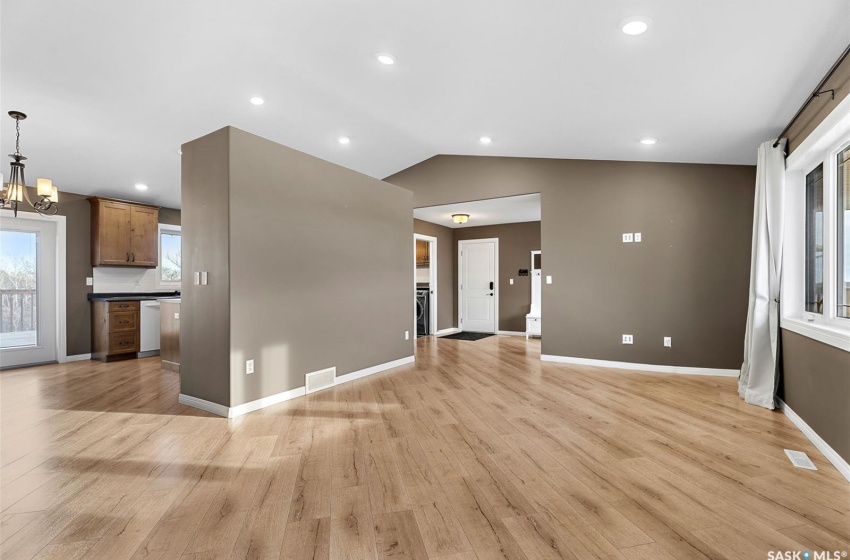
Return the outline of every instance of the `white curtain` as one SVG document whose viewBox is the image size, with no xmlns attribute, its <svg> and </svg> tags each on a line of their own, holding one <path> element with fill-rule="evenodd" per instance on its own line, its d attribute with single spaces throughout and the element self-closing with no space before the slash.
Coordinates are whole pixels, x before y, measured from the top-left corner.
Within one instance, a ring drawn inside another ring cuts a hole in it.
<svg viewBox="0 0 850 560">
<path fill-rule="evenodd" d="M 748 403 L 771 409 L 775 408 L 775 396 L 778 382 L 779 318 L 780 277 L 781 273 L 784 217 L 785 165 L 785 139 L 777 147 L 773 148 L 773 141 L 766 142 L 759 147 L 757 165 L 748 314 L 745 339 L 744 359 L 739 379 L 739 395 Z"/>
</svg>

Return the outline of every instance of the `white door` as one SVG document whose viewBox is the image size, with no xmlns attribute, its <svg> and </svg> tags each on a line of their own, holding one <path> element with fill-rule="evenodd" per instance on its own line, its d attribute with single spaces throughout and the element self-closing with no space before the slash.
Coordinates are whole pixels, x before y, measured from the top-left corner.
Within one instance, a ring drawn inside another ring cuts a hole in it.
<svg viewBox="0 0 850 560">
<path fill-rule="evenodd" d="M 462 331 L 483 332 L 492 333 L 496 331 L 497 301 L 497 249 L 498 241 L 494 239 L 459 241 L 460 259 L 460 325 Z"/>
<path fill-rule="evenodd" d="M 0 368 L 57 361 L 57 340 L 56 317 L 57 294 L 56 285 L 57 224 L 33 214 L 32 218 L 19 214 L 17 218 L 7 217 L 0 218 L 0 299 L 3 307 L 0 313 Z"/>
</svg>

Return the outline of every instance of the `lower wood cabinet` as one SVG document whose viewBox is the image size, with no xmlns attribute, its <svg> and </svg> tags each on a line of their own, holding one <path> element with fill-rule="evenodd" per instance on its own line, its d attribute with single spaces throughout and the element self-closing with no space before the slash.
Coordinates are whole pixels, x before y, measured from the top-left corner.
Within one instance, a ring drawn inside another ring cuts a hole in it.
<svg viewBox="0 0 850 560">
<path fill-rule="evenodd" d="M 118 302 L 100 301 L 92 301 L 92 358 L 103 362 L 129 358 L 135 358 L 140 348 L 140 301 L 122 301 Z"/>
</svg>

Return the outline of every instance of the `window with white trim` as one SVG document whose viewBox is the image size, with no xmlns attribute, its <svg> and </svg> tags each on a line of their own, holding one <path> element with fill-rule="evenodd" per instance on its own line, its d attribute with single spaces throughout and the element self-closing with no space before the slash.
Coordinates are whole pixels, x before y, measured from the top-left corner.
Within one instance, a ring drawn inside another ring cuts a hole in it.
<svg viewBox="0 0 850 560">
<path fill-rule="evenodd" d="M 163 287 L 175 287 L 179 289 L 182 275 L 181 230 L 180 226 L 176 226 L 164 224 L 160 224 L 158 233 L 159 251 L 159 265 L 157 271 L 159 285 Z"/>
<path fill-rule="evenodd" d="M 850 352 L 850 95 L 839 103 L 791 153 L 786 160 L 782 273 L 780 304 L 782 328 Z"/>
</svg>

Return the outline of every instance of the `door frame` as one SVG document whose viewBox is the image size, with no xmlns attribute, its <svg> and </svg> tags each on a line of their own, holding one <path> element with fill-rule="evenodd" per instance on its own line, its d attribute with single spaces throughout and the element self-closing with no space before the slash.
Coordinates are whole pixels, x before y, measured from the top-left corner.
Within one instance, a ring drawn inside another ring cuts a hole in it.
<svg viewBox="0 0 850 560">
<path fill-rule="evenodd" d="M 0 217 L 11 220 L 28 220 L 33 221 L 44 220 L 56 222 L 56 261 L 55 265 L 56 275 L 56 343 L 57 363 L 63 363 L 67 361 L 67 345 L 66 302 L 66 217 L 62 215 L 43 216 L 33 212 L 19 211 L 16 218 L 14 212 L 8 209 L 0 209 Z"/>
<path fill-rule="evenodd" d="M 462 281 L 463 275 L 463 269 L 462 252 L 464 245 L 477 243 L 494 242 L 494 268 L 494 295 L 495 303 L 494 312 L 495 316 L 494 327 L 494 334 L 499 333 L 499 302 L 500 296 L 499 273 L 499 238 L 484 238 L 480 239 L 458 240 L 458 269 L 457 279 L 458 297 L 458 327 L 463 333 L 462 321 L 463 299 Z"/>
<path fill-rule="evenodd" d="M 414 233 L 414 295 L 416 288 L 416 241 L 421 240 L 429 242 L 429 282 L 432 293 L 429 298 L 429 330 L 428 335 L 433 335 L 437 333 L 437 308 L 438 294 L 437 271 L 437 237 Z M 414 305 L 414 340 L 416 337 L 416 314 Z"/>
</svg>

